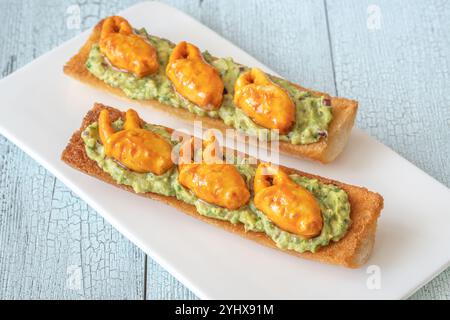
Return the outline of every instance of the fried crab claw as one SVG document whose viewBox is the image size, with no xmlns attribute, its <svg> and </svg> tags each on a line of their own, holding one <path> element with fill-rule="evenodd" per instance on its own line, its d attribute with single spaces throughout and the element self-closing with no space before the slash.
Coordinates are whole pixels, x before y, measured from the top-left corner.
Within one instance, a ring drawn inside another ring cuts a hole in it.
<svg viewBox="0 0 450 320">
<path fill-rule="evenodd" d="M 315 197 L 309 191 L 292 181 L 286 172 L 279 168 L 267 163 L 262 163 L 257 168 L 254 180 L 254 190 L 255 194 L 254 201 L 255 206 L 261 211 L 276 225 L 282 229 L 305 238 L 310 238 L 319 235 L 323 226 L 323 221 L 319 204 Z"/>
<path fill-rule="evenodd" d="M 247 204 L 250 198 L 250 193 L 244 179 L 233 164 L 224 164 L 220 156 L 217 155 L 221 152 L 213 151 L 212 145 L 217 143 L 215 138 L 210 138 L 203 143 L 203 156 L 207 160 L 200 163 L 193 163 L 180 154 L 180 159 L 184 159 L 179 164 L 179 181 L 182 185 L 190 190 L 199 198 L 209 203 L 231 210 L 235 210 Z M 193 140 L 191 140 L 184 150 L 191 148 L 192 151 Z"/>
<path fill-rule="evenodd" d="M 145 129 L 141 128 L 141 120 L 135 110 L 129 109 L 126 113 L 123 130 L 115 132 L 110 120 L 108 109 L 103 109 L 100 113 L 98 122 L 99 124 L 99 135 L 105 151 L 106 156 L 111 157 L 126 167 L 133 171 L 140 173 L 152 173 L 158 175 L 165 173 L 174 166 L 171 157 L 172 148 L 171 144 L 158 134 Z"/>
<path fill-rule="evenodd" d="M 189 43 L 182 41 L 173 50 L 168 62 L 166 69 L 166 74 L 179 94 L 196 105 L 206 110 L 217 110 L 222 103 L 224 86 L 223 82 L 219 75 L 218 71 L 204 60 L 200 50 L 195 46 Z"/>
<path fill-rule="evenodd" d="M 254 68 L 241 74 L 235 84 L 234 104 L 241 109 L 252 119 L 259 125 L 267 129 L 278 130 L 283 134 L 288 133 L 293 124 L 295 117 L 295 105 L 287 92 L 276 84 L 272 82 L 264 72 L 258 69 Z"/>
<path fill-rule="evenodd" d="M 117 16 L 113 16 L 105 19 L 102 25 L 101 33 L 99 43 L 100 50 L 114 67 L 133 73 L 139 78 L 152 74 L 158 71 L 159 65 L 156 49 L 148 42 L 141 37 L 133 33 L 131 25 L 124 18 Z"/>
</svg>

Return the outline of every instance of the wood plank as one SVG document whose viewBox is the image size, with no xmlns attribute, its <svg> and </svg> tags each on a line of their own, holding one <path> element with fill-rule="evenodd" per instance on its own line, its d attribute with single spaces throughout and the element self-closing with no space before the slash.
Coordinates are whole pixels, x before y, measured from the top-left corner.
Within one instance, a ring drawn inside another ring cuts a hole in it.
<svg viewBox="0 0 450 320">
<path fill-rule="evenodd" d="M 446 1 L 420 1 L 356 0 L 348 1 L 326 0 L 338 94 L 354 98 L 360 101 L 360 107 L 357 125 L 397 151 L 403 156 L 444 184 L 450 187 L 450 86 L 450 39 L 447 34 L 450 29 L 450 3 Z M 413 298 L 448 298 L 450 291 L 450 268 L 436 279 L 419 291 Z"/>
<path fill-rule="evenodd" d="M 339 94 L 356 98 L 360 101 L 360 110 L 358 118 L 358 125 L 446 185 L 450 187 L 450 162 L 448 156 L 450 149 L 450 87 L 448 86 L 450 65 L 450 40 L 448 36 L 450 7 L 450 3 L 445 1 L 377 1 L 381 16 L 380 29 L 367 29 L 367 10 L 372 1 L 349 1 L 345 7 L 339 1 L 329 0 L 328 5 L 328 12 L 336 73 Z"/>
<path fill-rule="evenodd" d="M 144 299 L 144 267 L 145 255 L 127 240 L 43 168 L 4 138 L 0 138 L 0 299 L 90 299 Z M 111 1 L 101 4 L 79 4 L 82 15 L 80 28 L 67 29 L 66 12 L 73 1 L 1 1 L 0 6 L 0 20 L 4 22 L 0 40 L 0 72 L 3 77 L 96 22 L 101 15 L 109 14 L 129 5 L 124 1 Z"/>
</svg>

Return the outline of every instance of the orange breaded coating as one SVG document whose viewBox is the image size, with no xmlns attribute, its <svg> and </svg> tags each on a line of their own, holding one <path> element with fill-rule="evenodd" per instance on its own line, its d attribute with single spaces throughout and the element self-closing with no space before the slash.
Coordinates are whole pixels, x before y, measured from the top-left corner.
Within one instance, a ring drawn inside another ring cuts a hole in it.
<svg viewBox="0 0 450 320">
<path fill-rule="evenodd" d="M 260 164 L 257 169 L 254 181 L 254 189 L 255 193 L 254 202 L 256 207 L 261 211 L 276 225 L 284 230 L 303 237 L 308 238 L 316 236 L 321 232 L 323 225 L 323 220 L 319 204 L 315 197 L 309 191 L 292 181 L 288 175 L 284 171 L 269 164 Z"/>
<path fill-rule="evenodd" d="M 102 27 L 99 44 L 100 50 L 107 58 L 113 66 L 134 73 L 138 78 L 157 72 L 159 67 L 159 63 L 156 50 L 153 46 L 141 37 L 133 33 L 131 25 L 124 18 L 117 16 L 112 16 L 104 20 Z"/>
<path fill-rule="evenodd" d="M 107 156 L 113 158 L 131 170 L 140 173 L 146 173 L 150 172 L 155 174 L 160 175 L 166 172 L 174 166 L 171 157 L 172 148 L 171 144 L 159 135 L 146 129 L 142 129 L 140 125 L 141 121 L 135 110 L 129 109 L 127 112 L 123 130 L 115 132 L 110 120 L 108 109 L 104 109 L 100 112 L 99 119 L 99 135 Z"/>
<path fill-rule="evenodd" d="M 212 66 L 205 62 L 199 49 L 195 46 L 186 42 L 180 42 L 173 50 L 166 68 L 166 74 L 173 84 L 177 92 L 187 99 L 203 109 L 210 110 L 215 110 L 219 108 L 222 102 L 224 86 L 223 82 L 219 75 L 218 71 Z"/>
<path fill-rule="evenodd" d="M 295 105 L 287 92 L 283 89 L 271 81 L 265 73 L 258 69 L 254 68 L 240 75 L 235 84 L 234 104 L 240 108 L 251 118 L 258 124 L 268 129 L 276 129 L 283 134 L 288 132 L 294 123 L 295 117 Z"/>
</svg>

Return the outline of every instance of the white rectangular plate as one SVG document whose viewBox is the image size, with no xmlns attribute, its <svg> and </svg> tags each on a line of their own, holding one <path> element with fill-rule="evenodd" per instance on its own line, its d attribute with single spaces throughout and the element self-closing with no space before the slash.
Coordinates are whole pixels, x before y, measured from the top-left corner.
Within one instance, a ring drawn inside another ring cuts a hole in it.
<svg viewBox="0 0 450 320">
<path fill-rule="evenodd" d="M 88 37 L 89 31 L 35 60 L 0 82 L 1 109 L 3 116 L 0 120 L 0 132 L 44 166 L 88 203 L 122 233 L 141 248 L 201 298 L 249 298 L 284 299 L 323 298 L 390 299 L 405 298 L 450 264 L 450 195 L 449 190 L 391 150 L 355 128 L 344 153 L 335 163 L 325 166 L 282 156 L 281 163 L 298 169 L 369 188 L 382 194 L 385 199 L 385 208 L 380 219 L 374 252 L 367 266 L 376 264 L 379 268 L 354 270 L 307 261 L 259 245 L 187 216 L 168 206 L 124 191 L 87 176 L 65 165 L 59 158 L 71 135 L 79 126 L 83 117 L 96 101 L 125 110 L 134 106 L 147 121 L 175 128 L 190 128 L 187 124 L 155 110 L 140 107 L 87 87 L 65 76 L 61 67 L 82 45 Z M 209 50 L 215 55 L 230 56 L 245 64 L 270 70 L 241 50 L 192 18 L 177 10 L 161 3 L 145 2 L 132 7 L 122 13 L 133 25 L 148 28 L 155 34 L 176 41 L 187 40 Z M 381 288 L 375 289 L 369 285 L 372 270 L 379 271 Z"/>
</svg>

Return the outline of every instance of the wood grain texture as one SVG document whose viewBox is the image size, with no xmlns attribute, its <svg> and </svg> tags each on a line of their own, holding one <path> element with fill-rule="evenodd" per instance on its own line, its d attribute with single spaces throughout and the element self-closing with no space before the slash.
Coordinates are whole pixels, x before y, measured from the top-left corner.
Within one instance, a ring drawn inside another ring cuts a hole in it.
<svg viewBox="0 0 450 320">
<path fill-rule="evenodd" d="M 150 300 L 165 300 L 169 299 L 174 300 L 191 300 L 198 299 L 193 293 L 182 284 L 178 281 L 152 259 L 148 258 L 147 269 L 147 293 L 146 298 Z"/>
<path fill-rule="evenodd" d="M 450 64 L 450 41 L 446 31 L 450 30 L 450 4 L 446 1 L 372 1 L 346 0 L 345 5 L 335 0 L 316 1 L 236 0 L 170 0 L 164 1 L 191 15 L 284 76 L 308 87 L 357 99 L 362 103 L 357 124 L 446 185 L 450 186 L 450 117 L 448 75 Z M 158 265 L 123 237 L 98 215 L 46 171 L 4 138 L 0 136 L 0 298 L 99 298 L 152 299 L 194 299 L 194 295 Z M 133 4 L 137 0 L 1 0 L 0 5 L 0 18 L 4 27 L 0 31 L 0 72 L 3 77 L 52 48 L 96 23 L 100 17 L 112 14 Z M 447 270 L 414 295 L 415 299 L 437 298 L 450 299 L 450 274 Z M 381 29 L 367 29 L 368 8 L 372 3 L 381 8 Z M 69 7 L 77 5 L 81 12 L 80 29 L 68 24 Z M 76 279 L 81 272 L 81 285 Z"/>
<path fill-rule="evenodd" d="M 450 80 L 450 39 L 447 34 L 450 29 L 450 1 L 423 1 L 357 0 L 345 1 L 345 6 L 339 0 L 326 0 L 327 10 L 338 94 L 355 98 L 360 101 L 360 108 L 358 113 L 357 126 L 368 132 L 444 184 L 450 187 Z M 450 268 L 415 294 L 412 299 L 437 298 L 448 298 L 450 293 Z M 380 19 L 377 25 L 377 14 Z"/>
<path fill-rule="evenodd" d="M 45 170 L 4 138 L 0 136 L 0 299 L 144 299 L 144 273 L 145 255 L 114 229 L 96 213 Z M 65 16 L 67 8 L 73 2 L 49 1 L 1 1 L 0 6 L 0 19 L 5 23 L 0 34 L 0 69 L 3 77 L 65 40 L 69 39 L 97 20 L 99 16 L 117 11 L 127 4 L 110 1 L 106 4 L 96 6 L 80 1 L 80 9 L 91 12 L 93 19 L 82 19 L 80 29 L 67 29 Z"/>
</svg>

